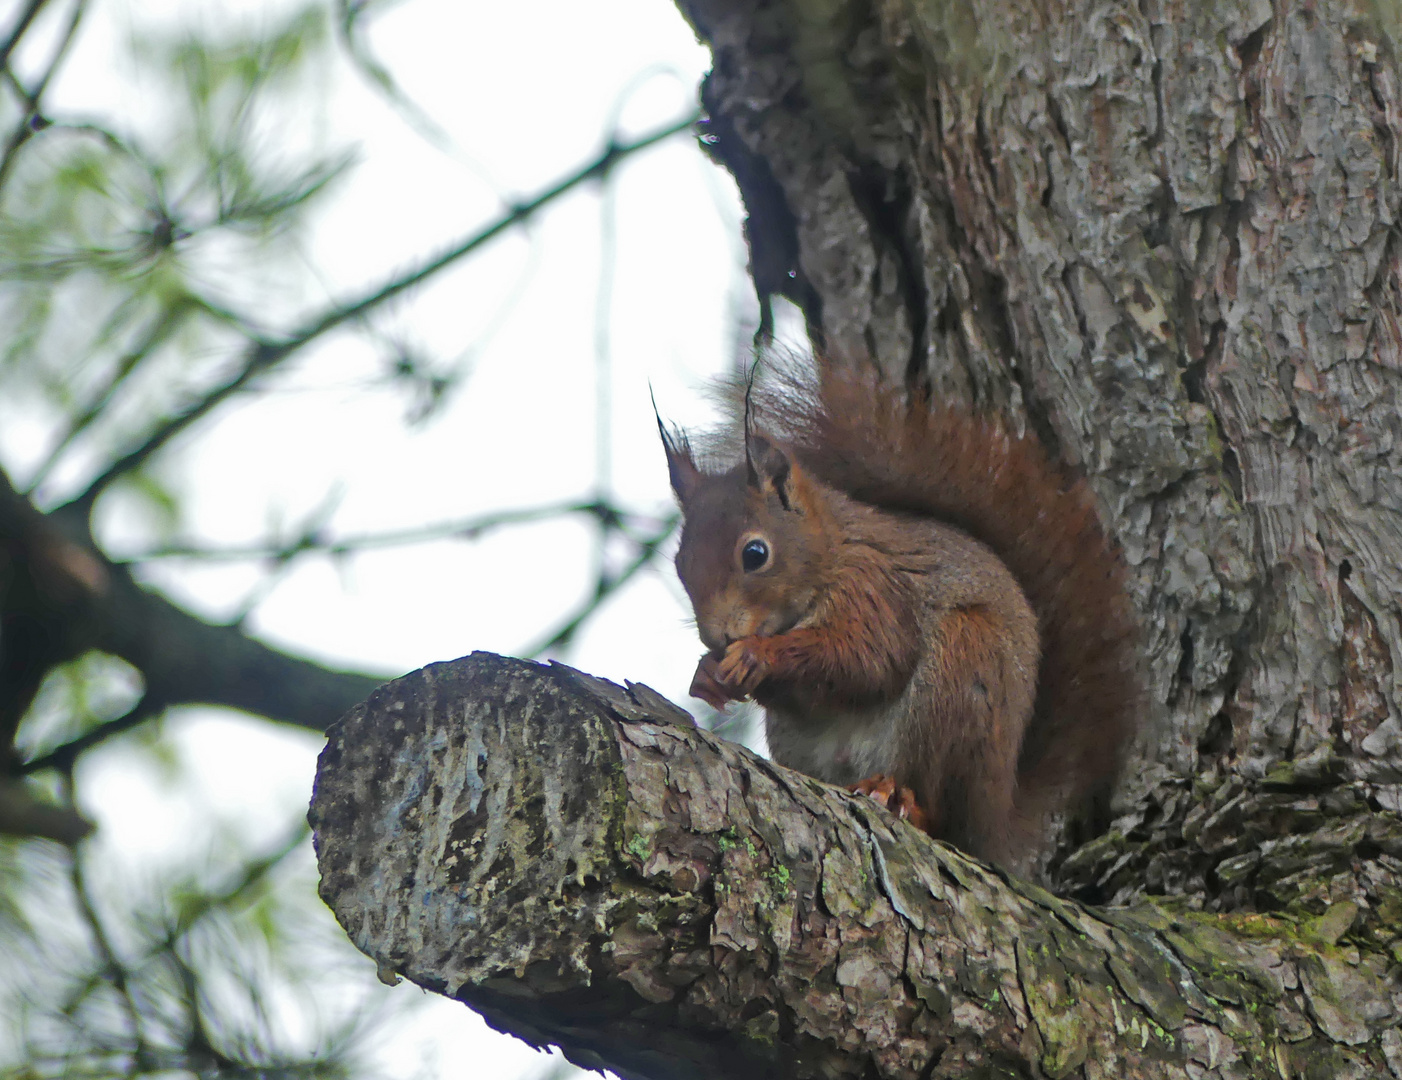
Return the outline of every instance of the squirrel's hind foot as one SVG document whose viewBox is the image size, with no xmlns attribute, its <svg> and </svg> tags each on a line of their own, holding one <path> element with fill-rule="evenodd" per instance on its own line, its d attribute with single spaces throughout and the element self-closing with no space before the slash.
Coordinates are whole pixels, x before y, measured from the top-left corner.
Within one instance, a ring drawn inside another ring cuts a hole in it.
<svg viewBox="0 0 1402 1080">
<path fill-rule="evenodd" d="M 930 817 L 920 805 L 913 789 L 898 785 L 892 775 L 877 774 L 848 786 L 848 790 L 868 796 L 897 817 L 908 821 L 917 828 L 932 834 L 932 823 Z"/>
</svg>

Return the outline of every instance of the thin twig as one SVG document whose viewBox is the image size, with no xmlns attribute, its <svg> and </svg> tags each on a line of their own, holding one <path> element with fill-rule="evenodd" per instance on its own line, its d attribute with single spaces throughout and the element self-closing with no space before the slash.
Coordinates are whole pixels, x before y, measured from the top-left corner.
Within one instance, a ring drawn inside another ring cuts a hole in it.
<svg viewBox="0 0 1402 1080">
<path fill-rule="evenodd" d="M 55 769 L 65 772 L 70 771 L 79 755 L 94 746 L 135 727 L 163 711 L 167 705 L 149 692 L 124 715 L 105 722 L 72 740 L 39 757 L 18 765 L 19 774 L 30 774 L 48 769 Z"/>
<path fill-rule="evenodd" d="M 239 875 L 219 890 L 204 893 L 182 905 L 179 915 L 169 923 L 161 937 L 147 943 L 140 955 L 134 958 L 129 970 L 138 974 L 159 957 L 167 955 L 186 934 L 203 919 L 215 911 L 233 908 L 239 904 L 305 842 L 310 830 L 306 822 L 301 820 L 283 842 L 267 854 L 244 865 Z M 71 995 L 64 1009 L 70 1012 L 104 980 L 100 973 L 89 979 Z"/>
<path fill-rule="evenodd" d="M 48 125 L 46 121 L 40 124 L 39 104 L 51 80 L 71 46 L 87 6 L 87 0 L 75 0 L 74 8 L 68 24 L 52 57 L 37 86 L 31 91 L 24 92 L 25 102 L 23 115 L 10 136 L 0 161 L 0 189 L 4 186 L 20 148 L 39 130 Z"/>
<path fill-rule="evenodd" d="M 336 0 L 337 17 L 335 21 L 337 33 L 349 62 L 360 73 L 372 90 L 378 92 L 389 105 L 399 113 L 405 121 L 439 151 L 457 160 L 463 156 L 451 137 L 425 109 L 404 92 L 389 70 L 374 56 L 365 42 L 360 21 L 367 10 L 367 5 L 346 0 Z"/>
<path fill-rule="evenodd" d="M 261 576 L 244 596 L 227 620 L 227 625 L 242 632 L 246 631 L 248 621 L 254 613 L 290 575 L 295 565 L 295 557 L 290 556 L 278 560 Z"/>
<path fill-rule="evenodd" d="M 600 572 L 593 595 L 546 639 L 522 655 L 533 658 L 569 643 L 581 627 L 602 605 L 605 600 L 625 584 L 641 570 L 652 562 L 661 547 L 674 532 L 680 520 L 679 515 L 673 515 L 666 520 L 662 528 L 649 537 L 637 543 L 638 553 L 632 562 L 616 573 Z"/>
<path fill-rule="evenodd" d="M 319 528 L 305 531 L 287 543 L 259 542 L 243 546 L 209 547 L 193 544 L 171 544 L 114 560 L 119 565 L 140 564 L 163 559 L 184 559 L 218 561 L 263 561 L 284 562 L 301 553 L 318 552 L 337 557 L 365 550 L 408 545 L 456 537 L 475 539 L 493 529 L 577 514 L 613 522 L 616 527 L 624 523 L 651 524 L 657 520 L 648 516 L 631 514 L 604 502 L 596 500 L 582 503 L 562 503 L 505 511 L 463 519 L 377 533 L 368 533 L 332 539 L 322 535 Z"/>
<path fill-rule="evenodd" d="M 144 1057 L 146 1050 L 144 1031 L 139 1010 L 130 988 L 128 971 L 118 959 L 89 893 L 83 866 L 84 848 L 78 845 L 71 852 L 70 875 L 78 907 L 91 932 L 102 966 L 97 982 L 109 981 L 120 996 L 132 1028 L 132 1037 L 138 1062 Z M 70 1011 L 83 999 L 70 1000 Z"/>
<path fill-rule="evenodd" d="M 586 182 L 603 176 L 623 158 L 689 129 L 697 119 L 695 114 L 627 144 L 610 143 L 596 159 L 534 198 L 515 207 L 487 227 L 451 247 L 418 268 L 398 276 L 365 295 L 324 312 L 281 342 L 259 341 L 251 344 L 236 375 L 176 415 L 166 420 L 139 445 L 113 463 L 81 493 L 60 509 L 87 510 L 99 494 L 116 479 L 140 467 L 169 441 L 254 380 L 324 334 L 366 314 L 392 298 L 421 283 L 514 226 L 526 221 L 554 200 Z"/>
<path fill-rule="evenodd" d="M 10 35 L 0 47 L 0 68 L 4 68 L 8 62 L 10 56 L 19 41 L 29 28 L 35 18 L 49 0 L 31 0 L 30 4 L 21 15 Z"/>
<path fill-rule="evenodd" d="M 32 495 L 48 476 L 64 452 L 89 426 L 101 416 L 135 368 L 170 336 L 198 306 L 183 300 L 165 306 L 146 332 L 139 344 L 118 359 L 114 370 L 105 387 L 97 393 L 79 415 L 74 417 L 30 479 L 25 493 Z"/>
</svg>

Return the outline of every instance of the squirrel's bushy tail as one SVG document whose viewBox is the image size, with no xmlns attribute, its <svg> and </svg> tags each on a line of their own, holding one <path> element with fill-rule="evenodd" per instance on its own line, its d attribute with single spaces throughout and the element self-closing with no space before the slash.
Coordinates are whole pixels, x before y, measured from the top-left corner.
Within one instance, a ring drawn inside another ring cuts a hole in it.
<svg viewBox="0 0 1402 1080">
<path fill-rule="evenodd" d="M 1021 831 L 1037 830 L 1046 813 L 1107 793 L 1141 702 L 1136 619 L 1125 591 L 1123 561 L 1102 528 L 1088 484 L 1051 460 L 1035 437 L 1014 438 L 998 421 L 911 398 L 904 388 L 880 380 L 875 374 L 825 365 L 818 376 L 781 363 L 754 395 L 758 423 L 789 441 L 800 462 L 823 480 L 858 499 L 877 506 L 936 517 L 966 531 L 992 548 L 1020 583 L 1039 620 L 1041 657 L 1035 708 L 1020 754 L 1018 808 Z"/>
</svg>

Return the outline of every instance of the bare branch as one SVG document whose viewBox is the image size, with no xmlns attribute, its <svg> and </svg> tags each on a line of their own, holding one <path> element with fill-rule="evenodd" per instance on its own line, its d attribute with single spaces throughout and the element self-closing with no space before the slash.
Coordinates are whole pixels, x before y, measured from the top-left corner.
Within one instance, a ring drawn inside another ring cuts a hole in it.
<svg viewBox="0 0 1402 1080">
<path fill-rule="evenodd" d="M 33 22 L 48 0 L 31 0 L 26 8 L 21 12 L 17 21 L 9 36 L 0 47 L 0 68 L 5 68 L 14 49 Z"/>
<path fill-rule="evenodd" d="M 357 946 L 390 972 L 468 1004 L 497 1026 L 536 1045 L 556 1044 L 579 1065 L 637 1078 L 1071 1076 L 1175 1079 L 1187 1074 L 1262 1078 L 1289 1075 L 1385 1075 L 1395 1012 L 1383 967 L 1391 960 L 1314 941 L 1286 918 L 1217 916 L 1150 904 L 1106 911 L 1065 900 L 968 859 L 865 800 L 764 760 L 695 727 L 685 713 L 643 685 L 619 687 L 560 665 L 544 666 L 478 653 L 389 683 L 335 726 L 321 758 L 311 812 L 324 897 Z"/>
<path fill-rule="evenodd" d="M 103 722 L 82 735 L 41 756 L 20 764 L 17 770 L 22 774 L 30 774 L 48 769 L 70 772 L 79 755 L 92 747 L 133 728 L 158 715 L 168 706 L 148 692 L 126 713 L 119 717 Z"/>
<path fill-rule="evenodd" d="M 335 670 L 279 651 L 244 635 L 238 628 L 207 623 L 137 585 L 125 568 L 109 564 L 111 583 L 95 609 L 94 647 L 126 659 L 143 673 L 148 693 L 172 705 L 183 703 L 221 704 L 283 722 L 319 730 L 381 681 L 381 677 Z"/>
<path fill-rule="evenodd" d="M 488 226 L 452 246 L 415 269 L 391 279 L 361 297 L 347 301 L 309 320 L 303 327 L 281 341 L 258 341 L 251 344 L 235 374 L 178 414 L 167 419 L 141 443 L 113 463 L 62 509 L 87 510 L 100 492 L 118 478 L 140 467 L 169 441 L 234 394 L 246 388 L 252 380 L 278 366 L 290 356 L 332 330 L 361 317 L 461 259 L 509 229 L 530 219 L 544 207 L 583 183 L 605 176 L 619 161 L 691 128 L 697 118 L 695 114 L 626 144 L 610 143 L 597 158 L 535 197 L 516 206 Z"/>
<path fill-rule="evenodd" d="M 27 625 L 28 634 L 6 634 L 6 649 L 0 653 L 0 745 L 7 753 L 16 728 L 44 674 L 55 665 L 94 649 L 124 658 L 141 672 L 147 690 L 141 709 L 188 703 L 222 704 L 284 723 L 320 730 L 381 682 L 382 676 L 338 671 L 279 651 L 244 635 L 238 628 L 207 623 L 137 584 L 127 568 L 110 562 L 75 530 L 65 534 L 51 516 L 42 515 L 10 486 L 0 470 L 0 552 L 11 563 L 11 587 L 0 593 L 0 618 L 9 626 Z M 91 734 L 106 737 L 144 717 L 121 718 Z"/>
<path fill-rule="evenodd" d="M 11 171 L 19 149 L 39 130 L 48 125 L 47 121 L 42 121 L 39 112 L 39 103 L 73 42 L 87 6 L 87 0 L 75 0 L 70 19 L 49 62 L 35 87 L 31 90 L 22 90 L 24 104 L 22 116 L 9 137 L 0 160 L 0 189 L 4 185 Z"/>
<path fill-rule="evenodd" d="M 602 605 L 614 593 L 654 560 L 659 550 L 677 528 L 681 516 L 675 514 L 665 520 L 662 526 L 649 537 L 636 542 L 638 554 L 619 571 L 611 572 L 605 568 L 600 569 L 592 595 L 554 631 L 535 646 L 524 652 L 526 656 L 537 657 L 568 644 L 581 627 Z"/>
<path fill-rule="evenodd" d="M 495 529 L 573 515 L 582 515 L 622 525 L 657 528 L 657 519 L 653 516 L 630 513 L 608 503 L 595 500 L 586 502 L 566 502 L 498 512 L 461 519 L 375 533 L 354 534 L 337 538 L 323 536 L 320 528 L 306 529 L 288 542 L 264 541 L 251 544 L 216 547 L 193 544 L 171 544 L 115 560 L 120 565 L 131 565 L 166 559 L 186 559 L 210 561 L 284 561 L 302 553 L 315 552 L 338 557 L 366 550 L 403 546 L 453 538 L 474 540 Z"/>
</svg>

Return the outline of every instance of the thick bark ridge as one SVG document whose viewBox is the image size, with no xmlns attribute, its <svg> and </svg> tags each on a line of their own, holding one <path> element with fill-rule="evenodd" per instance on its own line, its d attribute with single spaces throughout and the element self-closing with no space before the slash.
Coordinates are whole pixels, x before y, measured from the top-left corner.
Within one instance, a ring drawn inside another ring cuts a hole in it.
<svg viewBox="0 0 1402 1080">
<path fill-rule="evenodd" d="M 1397 228 L 1402 101 L 1388 9 L 1328 0 L 1179 0 L 1027 2 L 1023 0 L 678 1 L 715 58 L 704 92 L 712 153 L 733 169 L 746 200 L 757 284 L 801 303 L 816 341 L 835 359 L 870 357 L 887 371 L 1026 426 L 1089 477 L 1131 569 L 1153 706 L 1126 772 L 1114 831 L 1051 869 L 1057 889 L 1119 903 L 1147 893 L 1181 895 L 1210 910 L 1402 910 L 1402 864 L 1395 855 L 1402 761 L 1402 269 Z"/>
<path fill-rule="evenodd" d="M 619 687 L 558 665 L 547 667 L 481 653 L 392 681 L 334 725 L 320 763 L 311 811 L 325 900 L 386 981 L 398 974 L 471 1005 L 496 1026 L 627 1078 L 730 1077 L 1355 1077 L 1402 1076 L 1402 1046 L 1384 957 L 1341 941 L 1354 916 L 1307 922 L 1253 915 L 1212 916 L 1150 901 L 1118 912 L 1090 908 L 996 873 L 889 816 L 870 802 L 770 763 L 695 727 L 686 714 L 644 686 Z"/>
</svg>

